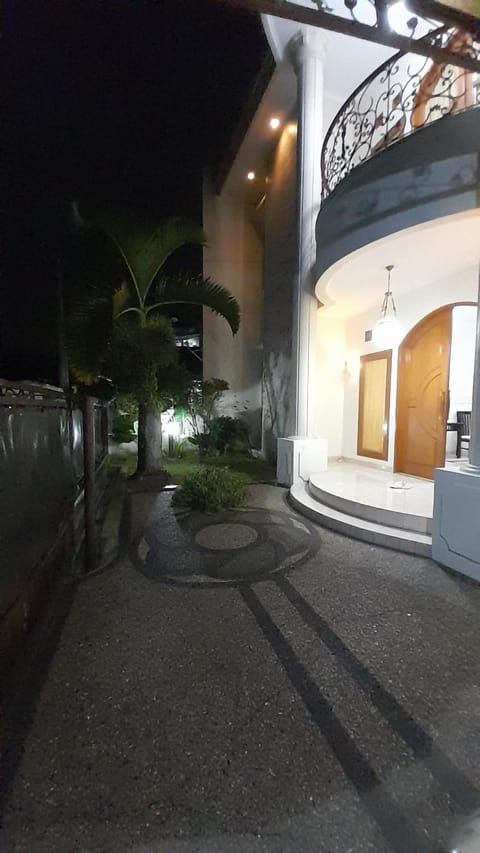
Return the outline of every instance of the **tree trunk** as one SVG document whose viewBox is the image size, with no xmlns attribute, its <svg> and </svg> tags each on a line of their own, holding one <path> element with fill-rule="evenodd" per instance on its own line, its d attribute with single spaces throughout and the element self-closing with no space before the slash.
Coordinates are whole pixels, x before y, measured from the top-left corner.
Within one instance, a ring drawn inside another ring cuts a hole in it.
<svg viewBox="0 0 480 853">
<path fill-rule="evenodd" d="M 141 476 L 147 473 L 154 473 L 162 470 L 161 459 L 162 440 L 161 425 L 161 418 L 148 408 L 147 403 L 139 403 L 138 431 L 138 457 L 136 474 Z"/>
<path fill-rule="evenodd" d="M 161 457 L 162 449 L 162 441 L 161 418 L 154 412 L 147 410 L 146 423 L 146 469 L 148 473 L 159 472 L 162 468 L 162 461 Z"/>
<path fill-rule="evenodd" d="M 138 410 L 138 431 L 137 435 L 138 445 L 138 453 L 136 474 L 139 475 L 146 473 L 147 463 L 147 437 L 146 432 L 147 410 L 147 403 L 139 403 Z"/>
</svg>

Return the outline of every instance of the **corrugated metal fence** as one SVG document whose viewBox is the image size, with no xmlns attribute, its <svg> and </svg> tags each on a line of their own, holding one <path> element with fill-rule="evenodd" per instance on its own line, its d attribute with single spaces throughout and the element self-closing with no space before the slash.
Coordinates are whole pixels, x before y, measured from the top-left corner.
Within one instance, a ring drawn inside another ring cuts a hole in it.
<svg viewBox="0 0 480 853">
<path fill-rule="evenodd" d="M 61 389 L 46 385 L 31 383 L 16 383 L 0 380 L 0 651 L 5 653 L 18 634 L 23 635 L 35 615 L 35 601 L 44 587 L 50 584 L 61 566 L 78 562 L 82 552 L 84 536 L 84 404 L 78 400 L 68 400 Z M 89 399 L 93 409 L 92 428 L 90 437 L 95 468 L 93 501 L 99 503 L 105 490 L 108 447 L 108 414 L 107 403 Z"/>
</svg>

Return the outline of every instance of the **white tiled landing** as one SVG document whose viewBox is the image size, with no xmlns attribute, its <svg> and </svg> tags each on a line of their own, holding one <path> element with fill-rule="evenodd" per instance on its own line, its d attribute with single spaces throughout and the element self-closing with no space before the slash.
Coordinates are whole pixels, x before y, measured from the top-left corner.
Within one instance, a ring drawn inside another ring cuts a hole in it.
<svg viewBox="0 0 480 853">
<path fill-rule="evenodd" d="M 433 514 L 433 481 L 417 478 L 347 462 L 330 465 L 328 471 L 310 475 L 309 488 L 311 495 L 330 507 L 366 520 L 423 533 L 430 533 Z M 393 489 L 392 484 L 405 484 L 406 489 Z"/>
<path fill-rule="evenodd" d="M 431 532 L 433 509 L 433 482 L 377 469 L 365 465 L 346 462 L 331 464 L 326 472 L 311 475 L 309 483 L 302 483 L 292 486 L 290 493 L 291 502 L 298 510 L 323 525 L 359 539 L 410 553 L 431 556 Z M 401 482 L 410 487 L 406 489 L 392 489 L 390 485 Z"/>
</svg>

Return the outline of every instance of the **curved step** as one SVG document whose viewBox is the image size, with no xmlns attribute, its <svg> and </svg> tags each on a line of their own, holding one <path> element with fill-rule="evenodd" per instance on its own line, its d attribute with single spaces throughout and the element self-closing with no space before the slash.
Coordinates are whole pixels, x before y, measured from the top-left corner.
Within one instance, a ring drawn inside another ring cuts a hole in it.
<svg viewBox="0 0 480 853">
<path fill-rule="evenodd" d="M 332 491 L 330 488 L 322 487 L 322 478 L 320 474 L 317 480 L 313 473 L 308 484 L 309 491 L 313 498 L 330 508 L 366 521 L 375 523 L 385 526 L 423 534 L 431 534 L 432 522 L 432 517 L 426 516 L 404 511 L 399 508 L 392 509 L 373 503 L 363 503 Z M 409 494 L 404 492 L 395 493 L 398 498 Z M 382 486 L 382 491 L 388 492 L 388 486 Z"/>
<path fill-rule="evenodd" d="M 404 552 L 427 557 L 431 557 L 431 535 L 385 525 L 363 519 L 336 509 L 321 502 L 310 494 L 307 484 L 301 483 L 291 487 L 289 494 L 289 499 L 291 503 L 298 511 L 319 524 L 343 534 L 373 544 Z"/>
</svg>

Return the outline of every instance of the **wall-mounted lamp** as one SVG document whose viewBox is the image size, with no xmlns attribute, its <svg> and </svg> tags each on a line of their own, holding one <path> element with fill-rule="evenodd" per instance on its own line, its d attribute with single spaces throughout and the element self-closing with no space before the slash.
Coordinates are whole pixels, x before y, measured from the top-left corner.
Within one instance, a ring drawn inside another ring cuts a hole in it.
<svg viewBox="0 0 480 853">
<path fill-rule="evenodd" d="M 360 353 L 356 351 L 349 351 L 345 353 L 345 358 L 342 373 L 342 377 L 345 382 L 357 380 L 360 368 Z"/>
</svg>

